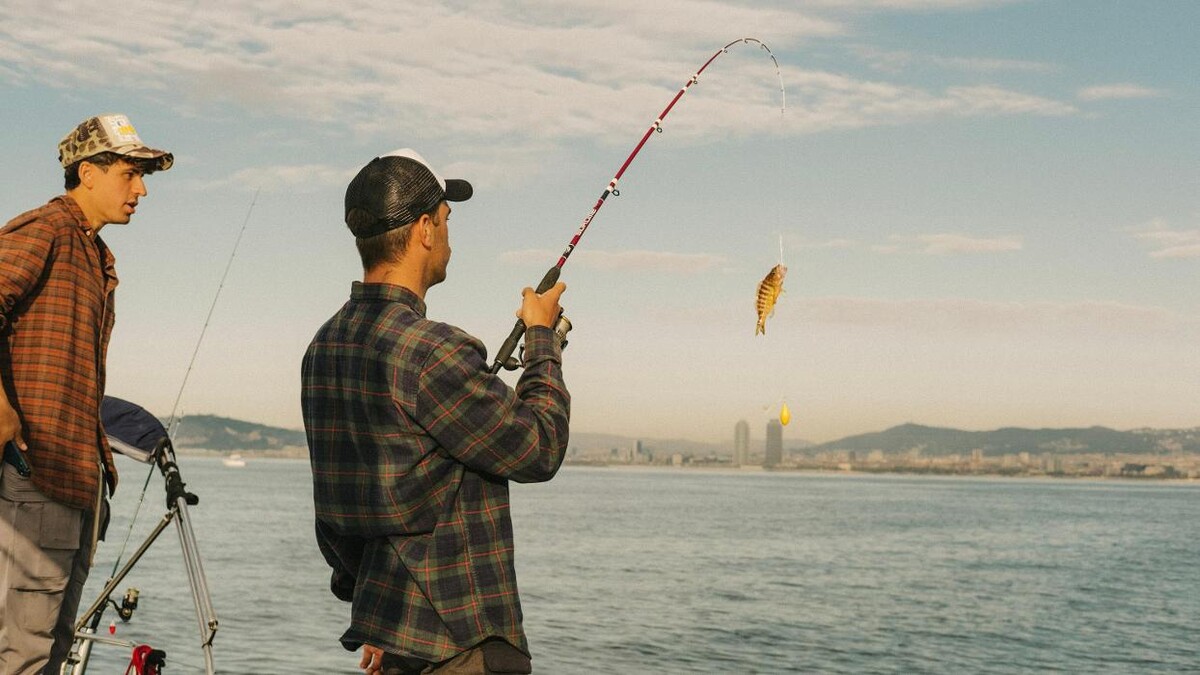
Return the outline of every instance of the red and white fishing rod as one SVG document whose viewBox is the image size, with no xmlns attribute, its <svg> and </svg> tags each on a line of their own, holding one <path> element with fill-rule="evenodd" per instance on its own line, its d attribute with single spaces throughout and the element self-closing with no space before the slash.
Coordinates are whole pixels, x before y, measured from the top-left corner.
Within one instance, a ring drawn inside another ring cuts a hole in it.
<svg viewBox="0 0 1200 675">
<path fill-rule="evenodd" d="M 745 37 L 730 42 L 715 52 L 687 81 L 653 122 L 608 184 L 561 255 L 556 264 L 548 270 L 536 289 L 537 294 L 545 292 L 557 282 L 563 267 L 609 195 L 619 195 L 618 184 L 626 170 L 652 135 L 662 131 L 662 122 L 691 86 L 697 83 L 701 74 L 719 56 L 728 52 L 729 48 L 736 44 L 756 44 L 768 54 L 775 66 L 779 78 L 782 101 L 781 112 L 786 109 L 786 96 L 778 62 L 766 44 L 755 38 Z M 497 353 L 490 371 L 494 374 L 503 369 L 514 370 L 520 365 L 512 355 L 525 331 L 525 324 L 519 319 Z"/>
</svg>

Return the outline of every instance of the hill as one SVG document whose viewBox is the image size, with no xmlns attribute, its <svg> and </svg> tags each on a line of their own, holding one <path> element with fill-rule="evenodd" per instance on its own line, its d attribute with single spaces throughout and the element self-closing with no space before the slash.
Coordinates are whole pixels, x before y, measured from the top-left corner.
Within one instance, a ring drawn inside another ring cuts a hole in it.
<svg viewBox="0 0 1200 675">
<path fill-rule="evenodd" d="M 913 424 L 905 424 L 882 431 L 856 435 L 816 445 L 801 440 L 787 439 L 785 444 L 791 453 L 803 447 L 805 454 L 833 451 L 882 452 L 886 454 L 901 454 L 919 450 L 922 456 L 968 455 L 978 448 L 984 456 L 1000 456 L 1027 452 L 1035 454 L 1164 454 L 1177 453 L 1200 454 L 1200 427 L 1189 429 L 1138 429 L 1123 431 L 1098 426 L 1085 428 L 1033 429 L 1010 427 L 989 431 L 970 431 Z M 176 435 L 175 447 L 247 451 L 306 447 L 305 432 L 212 415 L 190 415 L 183 418 Z M 683 439 L 642 438 L 604 433 L 573 432 L 570 441 L 571 450 L 582 455 L 608 454 L 612 449 L 627 450 L 640 440 L 644 450 L 660 457 L 676 453 L 697 457 L 729 455 L 733 440 L 708 443 Z M 763 439 L 752 439 L 754 451 L 762 452 Z"/>
<path fill-rule="evenodd" d="M 899 454 L 918 450 L 924 456 L 943 456 L 955 454 L 968 454 L 979 449 L 984 456 L 999 456 L 1024 452 L 1040 454 L 1160 454 L 1177 452 L 1200 453 L 1200 428 L 1173 430 L 1142 429 L 1123 431 L 1102 427 L 1050 429 L 1003 428 L 991 431 L 971 431 L 906 424 L 882 431 L 852 436 L 814 446 L 808 452 L 847 450 L 866 452 L 878 450 L 886 454 Z"/>
<path fill-rule="evenodd" d="M 211 415 L 188 415 L 181 420 L 176 433 L 174 444 L 176 448 L 201 448 L 215 450 L 273 450 L 291 447 L 308 447 L 304 431 L 275 427 L 239 420 Z"/>
</svg>

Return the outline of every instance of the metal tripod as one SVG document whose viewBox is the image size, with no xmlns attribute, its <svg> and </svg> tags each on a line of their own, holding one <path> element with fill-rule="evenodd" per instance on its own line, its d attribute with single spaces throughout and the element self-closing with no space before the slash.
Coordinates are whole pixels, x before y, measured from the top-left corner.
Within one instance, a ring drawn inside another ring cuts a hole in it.
<svg viewBox="0 0 1200 675">
<path fill-rule="evenodd" d="M 120 607 L 110 596 L 171 521 L 175 521 L 197 618 L 201 648 L 204 655 L 206 674 L 215 674 L 212 650 L 212 645 L 218 625 L 187 507 L 198 503 L 198 496 L 186 491 L 176 463 L 174 450 L 169 438 L 164 436 L 148 459 L 157 465 L 165 480 L 167 511 L 141 545 L 120 570 L 110 579 L 91 606 L 76 621 L 75 643 L 60 671 L 60 675 L 84 675 L 93 645 L 99 643 L 135 648 L 135 643 L 99 635 L 98 630 L 104 611 L 109 604 Z"/>
</svg>

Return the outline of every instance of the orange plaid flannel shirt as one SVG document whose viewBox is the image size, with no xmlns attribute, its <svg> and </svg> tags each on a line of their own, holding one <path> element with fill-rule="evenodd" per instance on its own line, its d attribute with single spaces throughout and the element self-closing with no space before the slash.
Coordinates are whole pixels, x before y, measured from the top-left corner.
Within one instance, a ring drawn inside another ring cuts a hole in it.
<svg viewBox="0 0 1200 675">
<path fill-rule="evenodd" d="M 114 257 L 99 236 L 93 237 L 81 208 L 65 194 L 8 222 L 0 231 L 0 372 L 10 401 L 20 417 L 34 484 L 48 498 L 79 509 L 94 509 L 101 473 L 98 463 L 103 462 L 110 491 L 116 484 L 116 471 L 99 416 L 105 381 L 105 357 L 114 319 L 114 293 L 117 282 Z"/>
</svg>

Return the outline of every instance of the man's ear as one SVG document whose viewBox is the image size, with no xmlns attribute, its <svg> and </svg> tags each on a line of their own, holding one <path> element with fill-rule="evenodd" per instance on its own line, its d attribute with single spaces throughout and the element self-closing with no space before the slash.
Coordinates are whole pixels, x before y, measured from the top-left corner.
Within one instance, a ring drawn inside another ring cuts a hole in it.
<svg viewBox="0 0 1200 675">
<path fill-rule="evenodd" d="M 427 248 L 432 248 L 433 244 L 433 234 L 434 224 L 432 218 L 429 214 L 422 214 L 415 225 L 417 229 L 416 235 L 420 236 L 420 242 Z"/>
<path fill-rule="evenodd" d="M 94 180 L 94 173 L 98 168 L 93 164 L 85 160 L 80 162 L 77 171 L 80 184 L 85 187 L 91 188 Z"/>
</svg>

